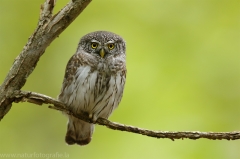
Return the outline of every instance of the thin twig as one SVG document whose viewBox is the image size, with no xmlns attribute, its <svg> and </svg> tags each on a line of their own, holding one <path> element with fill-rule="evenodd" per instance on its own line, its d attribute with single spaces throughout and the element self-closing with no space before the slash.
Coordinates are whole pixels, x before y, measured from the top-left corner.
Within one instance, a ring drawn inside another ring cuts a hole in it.
<svg viewBox="0 0 240 159">
<path fill-rule="evenodd" d="M 61 111 L 65 113 L 76 117 L 87 122 L 94 122 L 85 114 L 75 114 L 69 110 L 67 108 L 64 104 L 59 101 L 55 99 L 42 94 L 32 92 L 22 91 L 20 90 L 24 85 L 28 76 L 31 74 L 40 58 L 45 50 L 56 37 L 58 37 L 61 32 L 67 28 L 70 24 L 83 10 L 90 2 L 92 0 L 72 0 L 62 9 L 57 14 L 53 15 L 52 14 L 53 9 L 55 5 L 56 0 L 46 0 L 44 4 L 41 6 L 41 10 L 38 25 L 19 56 L 15 60 L 10 70 L 3 83 L 0 87 L 0 121 L 5 115 L 10 110 L 12 102 L 28 102 L 40 105 L 45 104 L 50 104 L 54 105 L 48 107 L 50 108 Z M 96 122 L 96 124 L 103 125 L 111 129 L 125 131 L 144 135 L 157 138 L 168 138 L 172 140 L 177 139 L 184 139 L 182 138 L 195 139 L 204 138 L 216 140 L 216 139 L 221 140 L 221 139 L 234 140 L 240 139 L 240 131 L 230 132 L 200 132 L 196 131 L 190 132 L 191 131 L 181 132 L 159 131 L 154 131 L 112 122 L 106 119 L 100 118 Z"/>
<path fill-rule="evenodd" d="M 229 140 L 235 140 L 240 139 L 240 131 L 228 132 L 210 132 L 188 131 L 177 132 L 167 131 L 156 131 L 145 129 L 140 128 L 128 125 L 121 124 L 109 121 L 109 120 L 103 118 L 99 118 L 96 122 L 96 124 L 105 126 L 111 129 L 130 132 L 156 138 L 168 138 L 172 140 L 178 139 L 182 139 L 186 138 L 191 139 L 196 139 L 203 138 L 215 140 L 220 140 L 224 139 Z M 94 123 L 88 117 L 87 115 L 83 114 L 75 114 L 69 110 L 67 108 L 64 104 L 59 101 L 55 99 L 39 93 L 24 91 L 15 91 L 14 94 L 15 102 L 28 102 L 40 105 L 45 104 L 51 104 L 54 106 L 49 106 L 49 108 L 61 111 L 69 115 L 71 115 L 87 122 Z"/>
</svg>

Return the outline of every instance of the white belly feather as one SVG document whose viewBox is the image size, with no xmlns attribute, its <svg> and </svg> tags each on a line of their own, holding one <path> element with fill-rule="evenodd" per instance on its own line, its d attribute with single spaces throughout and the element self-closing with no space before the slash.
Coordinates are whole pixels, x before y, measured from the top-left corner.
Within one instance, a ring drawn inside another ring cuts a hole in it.
<svg viewBox="0 0 240 159">
<path fill-rule="evenodd" d="M 64 90 L 64 94 L 69 94 L 69 99 L 65 100 L 67 105 L 75 112 L 86 112 L 90 114 L 95 121 L 99 117 L 108 118 L 112 112 L 118 105 L 122 97 L 124 86 L 125 81 L 125 77 L 121 77 L 120 72 L 110 76 L 100 72 L 96 70 L 91 73 L 91 66 L 82 66 L 77 69 L 75 78 L 70 86 Z"/>
</svg>

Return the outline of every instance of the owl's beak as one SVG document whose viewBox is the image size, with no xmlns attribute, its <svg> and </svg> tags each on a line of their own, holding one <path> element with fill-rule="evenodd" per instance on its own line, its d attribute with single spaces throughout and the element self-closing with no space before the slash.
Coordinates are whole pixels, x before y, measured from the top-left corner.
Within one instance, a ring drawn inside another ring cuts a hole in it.
<svg viewBox="0 0 240 159">
<path fill-rule="evenodd" d="M 103 48 L 99 51 L 101 52 L 99 53 L 102 58 L 104 57 L 105 53 L 104 49 Z"/>
</svg>

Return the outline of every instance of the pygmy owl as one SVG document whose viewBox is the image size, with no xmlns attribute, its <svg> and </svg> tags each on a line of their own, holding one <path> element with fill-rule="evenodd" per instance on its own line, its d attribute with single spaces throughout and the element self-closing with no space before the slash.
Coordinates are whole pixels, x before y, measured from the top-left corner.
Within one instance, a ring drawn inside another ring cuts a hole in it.
<svg viewBox="0 0 240 159">
<path fill-rule="evenodd" d="M 126 56 L 125 51 L 126 49 L 125 42 L 119 35 L 105 31 L 97 31 L 88 34 L 82 37 L 78 45 L 76 53 L 71 57 L 67 65 L 60 95 L 57 98 L 62 102 L 73 112 L 77 114 L 80 113 L 88 114 L 91 119 L 95 121 L 100 117 L 107 119 L 119 104 L 121 100 L 123 93 L 126 77 Z M 68 119 L 67 131 L 65 139 L 66 143 L 70 145 L 74 144 L 83 145 L 88 144 L 91 140 L 95 125 L 78 119 L 72 116 L 68 115 L 69 121 Z"/>
</svg>

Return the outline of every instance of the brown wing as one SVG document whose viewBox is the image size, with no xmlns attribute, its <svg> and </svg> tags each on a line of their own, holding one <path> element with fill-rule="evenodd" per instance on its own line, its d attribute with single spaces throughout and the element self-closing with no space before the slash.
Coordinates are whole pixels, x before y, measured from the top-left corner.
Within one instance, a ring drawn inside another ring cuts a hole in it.
<svg viewBox="0 0 240 159">
<path fill-rule="evenodd" d="M 74 54 L 69 60 L 65 70 L 65 74 L 62 86 L 60 96 L 59 94 L 58 99 L 61 99 L 63 95 L 64 89 L 67 87 L 73 82 L 74 78 L 74 77 L 76 73 L 77 68 L 81 66 L 81 64 L 78 54 Z"/>
</svg>

